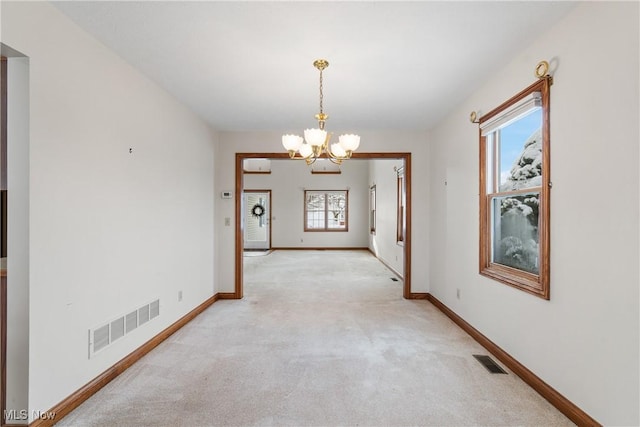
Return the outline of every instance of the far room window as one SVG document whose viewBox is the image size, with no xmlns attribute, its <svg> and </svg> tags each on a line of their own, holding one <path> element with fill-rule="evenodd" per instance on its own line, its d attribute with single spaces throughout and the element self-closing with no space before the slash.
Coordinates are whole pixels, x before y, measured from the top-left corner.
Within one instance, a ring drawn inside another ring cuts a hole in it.
<svg viewBox="0 0 640 427">
<path fill-rule="evenodd" d="M 397 221 L 396 240 L 398 244 L 403 245 L 405 240 L 406 230 L 406 189 L 405 182 L 404 167 L 396 169 L 397 175 Z"/>
<path fill-rule="evenodd" d="M 344 190 L 305 190 L 305 208 L 304 212 L 305 216 L 304 221 L 305 226 L 304 231 L 348 231 L 348 191 Z"/>
<path fill-rule="evenodd" d="M 550 78 L 543 78 L 484 116 L 480 120 L 480 274 L 547 299 L 549 295 L 549 96 Z"/>
</svg>

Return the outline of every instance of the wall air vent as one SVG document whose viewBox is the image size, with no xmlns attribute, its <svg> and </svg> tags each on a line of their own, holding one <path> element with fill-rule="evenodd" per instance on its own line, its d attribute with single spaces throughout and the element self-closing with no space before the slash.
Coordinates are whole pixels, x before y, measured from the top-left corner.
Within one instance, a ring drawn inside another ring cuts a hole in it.
<svg viewBox="0 0 640 427">
<path fill-rule="evenodd" d="M 124 325 L 124 317 L 121 317 L 111 322 L 111 340 L 112 342 L 124 336 L 125 332 Z"/>
<path fill-rule="evenodd" d="M 137 328 L 138 324 L 137 311 L 136 309 L 125 316 L 125 332 L 128 333 L 132 331 Z"/>
<path fill-rule="evenodd" d="M 160 304 L 159 299 L 157 299 L 110 321 L 89 330 L 88 350 L 89 358 L 112 344 L 117 340 L 125 336 L 140 326 L 159 316 L 160 314 Z"/>
<path fill-rule="evenodd" d="M 149 304 L 150 310 L 149 308 L 150 319 L 152 319 L 158 316 L 159 314 L 159 300 L 156 300 Z"/>
<path fill-rule="evenodd" d="M 94 351 L 98 351 L 104 348 L 109 345 L 110 341 L 109 336 L 109 326 L 108 324 L 94 330 L 93 333 Z"/>
<path fill-rule="evenodd" d="M 149 306 L 148 304 L 138 309 L 138 315 L 139 325 L 141 325 L 149 321 L 150 320 L 149 315 Z"/>
</svg>

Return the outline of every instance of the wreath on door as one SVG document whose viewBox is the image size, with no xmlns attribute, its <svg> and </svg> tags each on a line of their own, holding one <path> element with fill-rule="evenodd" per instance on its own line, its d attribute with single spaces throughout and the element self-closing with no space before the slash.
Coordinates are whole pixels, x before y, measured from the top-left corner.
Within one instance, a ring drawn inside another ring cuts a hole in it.
<svg viewBox="0 0 640 427">
<path fill-rule="evenodd" d="M 265 212 L 265 208 L 261 205 L 259 204 L 255 204 L 257 205 L 254 205 L 251 211 L 252 215 L 257 218 L 259 218 L 263 216 Z"/>
</svg>

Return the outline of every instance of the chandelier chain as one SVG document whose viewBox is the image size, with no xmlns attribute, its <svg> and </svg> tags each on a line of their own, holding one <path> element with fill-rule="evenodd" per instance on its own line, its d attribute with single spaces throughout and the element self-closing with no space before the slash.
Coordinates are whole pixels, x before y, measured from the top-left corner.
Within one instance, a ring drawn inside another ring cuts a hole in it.
<svg viewBox="0 0 640 427">
<path fill-rule="evenodd" d="M 320 71 L 320 75 L 319 79 L 320 83 L 319 90 L 320 112 L 321 116 L 323 113 L 323 74 L 321 69 Z"/>
</svg>

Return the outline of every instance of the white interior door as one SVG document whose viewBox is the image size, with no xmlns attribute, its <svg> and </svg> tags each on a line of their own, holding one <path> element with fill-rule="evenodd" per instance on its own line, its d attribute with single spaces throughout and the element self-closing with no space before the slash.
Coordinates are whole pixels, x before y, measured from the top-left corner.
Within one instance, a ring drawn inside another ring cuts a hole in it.
<svg viewBox="0 0 640 427">
<path fill-rule="evenodd" d="M 243 223 L 244 235 L 243 237 L 245 249 L 261 249 L 266 250 L 270 249 L 270 191 L 262 191 L 245 190 L 243 194 Z"/>
</svg>

